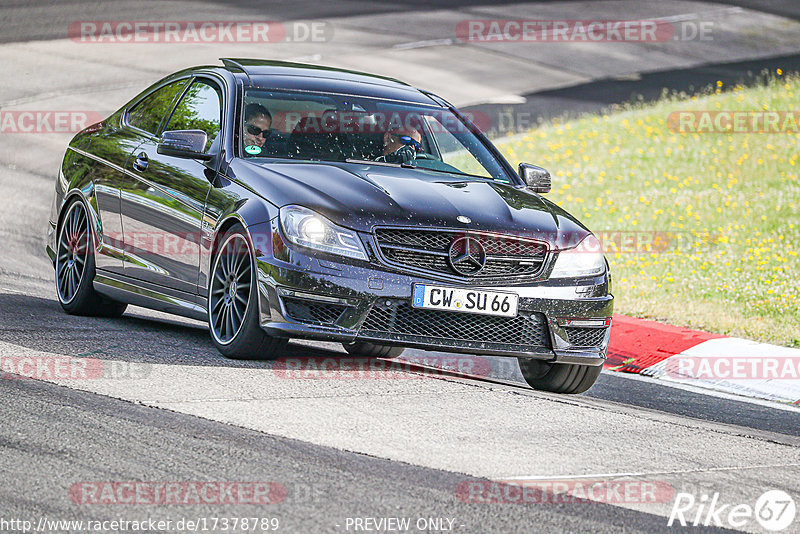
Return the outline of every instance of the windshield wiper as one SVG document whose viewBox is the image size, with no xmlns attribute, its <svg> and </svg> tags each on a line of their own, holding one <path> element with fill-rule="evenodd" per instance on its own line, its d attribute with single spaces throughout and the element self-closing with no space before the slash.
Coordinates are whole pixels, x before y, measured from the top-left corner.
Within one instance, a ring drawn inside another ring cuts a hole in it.
<svg viewBox="0 0 800 534">
<path fill-rule="evenodd" d="M 392 163 L 388 162 L 382 162 L 369 160 L 352 159 L 348 158 L 344 160 L 347 163 L 359 164 L 376 165 L 393 167 L 400 168 L 401 164 Z"/>
<path fill-rule="evenodd" d="M 489 180 L 494 181 L 497 179 L 494 178 L 466 173 L 462 172 L 442 169 L 435 169 L 423 166 L 413 165 L 405 163 L 401 164 L 369 160 L 351 159 L 349 158 L 344 160 L 347 163 L 361 164 L 387 166 L 397 168 L 404 168 L 422 170 L 455 175 L 476 178 L 483 180 Z"/>
<path fill-rule="evenodd" d="M 494 178 L 483 176 L 466 173 L 458 171 L 454 171 L 442 169 L 435 169 L 422 166 L 415 166 L 416 169 L 425 170 L 434 172 L 451 174 L 461 176 L 465 176 L 477 178 L 484 180 L 495 180 Z"/>
</svg>

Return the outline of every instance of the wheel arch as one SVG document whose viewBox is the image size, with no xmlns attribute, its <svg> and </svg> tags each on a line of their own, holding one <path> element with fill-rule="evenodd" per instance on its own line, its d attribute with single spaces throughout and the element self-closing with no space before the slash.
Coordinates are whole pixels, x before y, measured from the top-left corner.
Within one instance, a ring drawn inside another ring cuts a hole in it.
<svg viewBox="0 0 800 534">
<path fill-rule="evenodd" d="M 258 197 L 255 197 L 232 206 L 230 211 L 222 215 L 216 224 L 210 251 L 210 263 L 212 263 L 220 239 L 230 227 L 238 223 L 244 228 L 250 244 L 254 251 L 259 250 L 263 254 L 271 254 L 271 233 L 269 222 L 278 215 L 278 208 L 272 204 Z M 254 227 L 260 232 L 258 236 L 253 235 Z"/>
<path fill-rule="evenodd" d="M 217 224 L 212 241 L 210 253 L 210 260 L 212 265 L 219 245 L 221 240 L 229 229 L 238 224 L 244 228 L 246 236 L 252 247 L 253 240 L 249 230 L 247 222 L 244 219 L 237 211 L 226 216 Z"/>
<path fill-rule="evenodd" d="M 81 188 L 72 188 L 65 193 L 58 211 L 58 219 L 56 225 L 56 247 L 66 212 L 65 208 L 71 204 L 74 199 L 78 199 L 83 203 L 91 222 L 93 242 L 93 247 L 96 251 L 100 245 L 102 237 L 102 222 L 99 214 L 95 195 L 94 194 L 94 184 L 89 182 Z"/>
<path fill-rule="evenodd" d="M 239 210 L 231 212 L 221 217 L 215 228 L 209 255 L 207 285 L 205 292 L 209 291 L 210 283 L 214 262 L 220 242 L 223 237 L 229 229 L 237 224 L 243 227 L 245 236 L 250 246 L 257 276 L 258 296 L 258 307 L 259 317 L 263 321 L 271 315 L 269 298 L 259 280 L 258 257 L 272 254 L 272 230 L 271 219 L 277 216 L 277 207 L 265 201 L 259 202 L 247 202 L 240 206 Z"/>
</svg>

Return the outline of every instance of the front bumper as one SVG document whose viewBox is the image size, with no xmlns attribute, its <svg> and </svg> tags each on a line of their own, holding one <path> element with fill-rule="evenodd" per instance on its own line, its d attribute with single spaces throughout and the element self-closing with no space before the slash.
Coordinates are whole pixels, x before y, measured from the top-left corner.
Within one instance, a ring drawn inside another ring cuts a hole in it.
<svg viewBox="0 0 800 534">
<path fill-rule="evenodd" d="M 605 361 L 610 328 L 574 328 L 561 326 L 558 319 L 569 318 L 605 319 L 612 317 L 613 297 L 609 292 L 608 274 L 577 280 L 546 281 L 527 285 L 469 285 L 477 289 L 513 291 L 519 295 L 519 317 L 510 319 L 451 312 L 420 311 L 410 307 L 413 282 L 451 286 L 456 284 L 395 271 L 376 262 L 369 263 L 326 255 L 309 254 L 287 247 L 279 255 L 259 255 L 258 260 L 261 327 L 272 336 L 337 341 L 345 343 L 360 341 L 451 352 L 528 358 L 583 365 L 600 365 Z"/>
</svg>

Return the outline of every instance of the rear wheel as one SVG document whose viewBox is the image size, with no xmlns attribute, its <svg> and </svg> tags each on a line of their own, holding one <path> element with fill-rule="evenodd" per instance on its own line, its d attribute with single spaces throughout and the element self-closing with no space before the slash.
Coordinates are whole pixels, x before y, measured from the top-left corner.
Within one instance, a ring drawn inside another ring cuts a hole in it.
<svg viewBox="0 0 800 534">
<path fill-rule="evenodd" d="M 97 293 L 92 286 L 95 275 L 95 263 L 93 241 L 93 235 L 90 229 L 88 213 L 84 204 L 79 198 L 67 205 L 58 236 L 55 266 L 55 276 L 57 295 L 62 308 L 69 314 L 89 316 L 116 317 L 123 315 L 127 305 L 109 299 Z"/>
<path fill-rule="evenodd" d="M 597 381 L 603 366 L 592 366 L 545 362 L 536 360 L 518 358 L 520 370 L 528 385 L 537 390 L 568 394 L 576 394 L 585 392 Z"/>
<path fill-rule="evenodd" d="M 209 324 L 212 340 L 219 351 L 228 358 L 237 359 L 274 359 L 280 356 L 288 343 L 288 339 L 276 338 L 268 335 L 260 328 L 256 268 L 251 248 L 243 227 L 237 224 L 231 227 L 222 237 L 212 267 L 208 298 Z"/>
<path fill-rule="evenodd" d="M 355 342 L 353 343 L 343 343 L 344 349 L 350 354 L 356 356 L 376 358 L 392 358 L 400 356 L 404 352 L 405 348 L 401 347 L 382 345 L 364 342 Z"/>
</svg>

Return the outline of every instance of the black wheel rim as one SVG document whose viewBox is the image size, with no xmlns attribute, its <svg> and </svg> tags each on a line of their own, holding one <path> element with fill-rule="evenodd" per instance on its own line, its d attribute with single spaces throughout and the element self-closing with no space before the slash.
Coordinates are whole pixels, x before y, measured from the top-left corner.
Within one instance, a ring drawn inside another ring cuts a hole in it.
<svg viewBox="0 0 800 534">
<path fill-rule="evenodd" d="M 59 237 L 56 264 L 56 282 L 58 295 L 62 303 L 67 304 L 75 298 L 85 273 L 87 259 L 90 252 L 87 214 L 82 203 L 78 201 L 73 204 L 63 222 Z"/>
<path fill-rule="evenodd" d="M 250 287 L 252 280 L 252 269 L 249 245 L 243 236 L 237 234 L 229 237 L 222 245 L 216 260 L 212 276 L 209 300 L 210 327 L 215 338 L 220 344 L 228 344 L 233 341 L 241 329 L 247 313 L 250 297 Z"/>
</svg>

